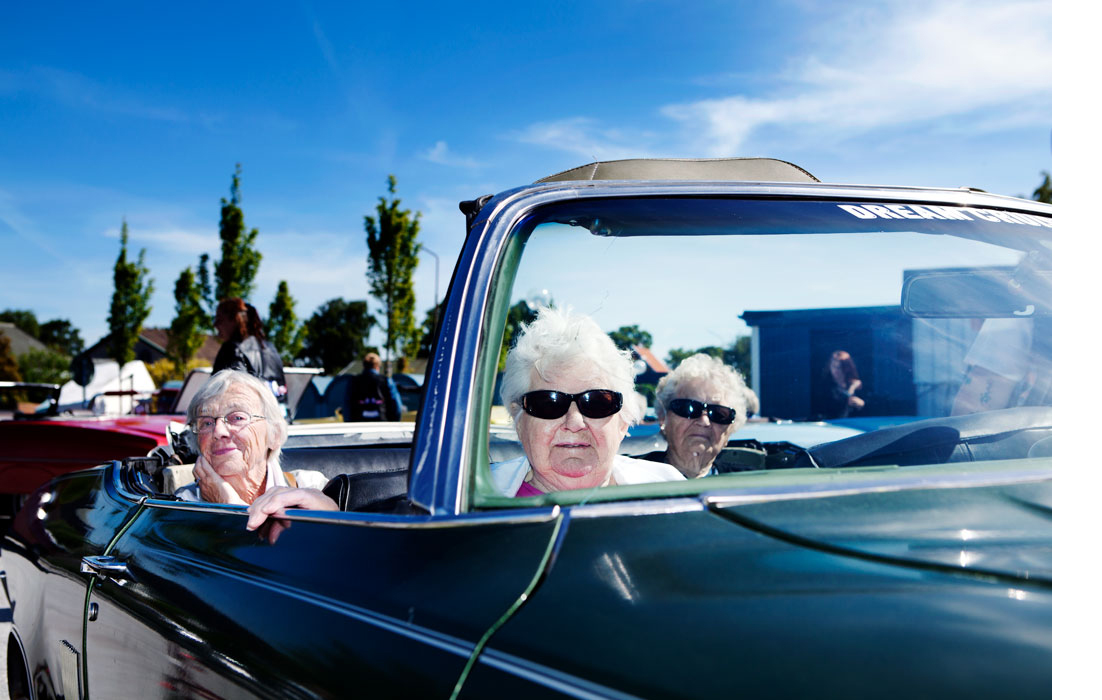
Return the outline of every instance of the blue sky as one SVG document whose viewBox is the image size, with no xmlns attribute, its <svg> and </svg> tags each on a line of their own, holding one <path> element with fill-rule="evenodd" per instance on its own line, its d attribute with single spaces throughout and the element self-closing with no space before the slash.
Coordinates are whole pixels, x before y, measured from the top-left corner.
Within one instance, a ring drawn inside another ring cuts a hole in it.
<svg viewBox="0 0 1102 700">
<path fill-rule="evenodd" d="M 243 165 L 242 204 L 248 226 L 258 228 L 262 263 L 252 301 L 265 313 L 280 280 L 287 280 L 302 318 L 328 299 L 366 297 L 363 219 L 385 192 L 387 174 L 396 174 L 403 203 L 422 214 L 422 242 L 440 256 L 442 294 L 464 235 L 457 201 L 515 186 L 596 159 L 648 156 L 692 157 L 769 156 L 796 162 L 824 181 L 974 187 L 1008 195 L 1029 195 L 1052 165 L 1052 8 L 1048 2 L 745 2 L 610 0 L 604 2 L 359 4 L 358 8 L 307 2 L 187 3 L 185 10 L 154 3 L 11 5 L 0 26 L 0 308 L 32 309 L 40 319 L 69 318 L 89 345 L 104 334 L 121 220 L 128 220 L 133 254 L 144 247 L 157 290 L 148 326 L 166 326 L 174 314 L 173 283 L 205 251 L 218 258 L 219 199 L 227 195 L 235 162 Z M 432 304 L 433 258 L 424 255 L 416 283 L 421 308 Z"/>
</svg>

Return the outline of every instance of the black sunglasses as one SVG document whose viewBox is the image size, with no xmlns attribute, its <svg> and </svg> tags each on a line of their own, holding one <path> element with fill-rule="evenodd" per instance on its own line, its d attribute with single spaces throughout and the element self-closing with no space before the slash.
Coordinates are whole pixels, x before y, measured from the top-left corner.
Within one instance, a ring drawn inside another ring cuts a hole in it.
<svg viewBox="0 0 1102 700">
<path fill-rule="evenodd" d="M 711 422 L 726 425 L 730 424 L 737 418 L 735 409 L 725 406 L 714 404 L 709 404 L 694 400 L 681 398 L 670 401 L 668 409 L 677 415 L 687 419 L 697 418 L 706 413 Z"/>
<path fill-rule="evenodd" d="M 592 389 L 581 393 L 573 394 L 551 390 L 540 390 L 528 392 L 521 397 L 521 405 L 524 411 L 533 417 L 550 420 L 560 418 L 567 413 L 572 402 L 576 402 L 580 413 L 585 417 L 595 419 L 608 417 L 620 411 L 623 401 L 622 394 L 611 390 L 599 389 Z"/>
</svg>

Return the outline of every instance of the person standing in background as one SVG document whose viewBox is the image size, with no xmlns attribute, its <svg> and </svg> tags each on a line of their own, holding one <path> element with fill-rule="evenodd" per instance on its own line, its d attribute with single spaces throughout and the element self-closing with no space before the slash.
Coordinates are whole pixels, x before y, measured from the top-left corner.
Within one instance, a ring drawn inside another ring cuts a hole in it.
<svg viewBox="0 0 1102 700">
<path fill-rule="evenodd" d="M 346 422 L 382 421 L 400 421 L 404 408 L 393 380 L 380 374 L 381 360 L 378 354 L 371 352 L 365 355 L 363 360 L 364 370 L 353 378 L 347 390 L 344 415 Z"/>
<path fill-rule="evenodd" d="M 256 309 L 239 298 L 228 298 L 221 301 L 216 310 L 214 327 L 222 343 L 212 369 L 212 374 L 227 369 L 240 370 L 256 376 L 269 386 L 286 415 L 287 409 L 287 389 L 282 360 L 274 345 L 265 339 L 262 322 Z"/>
<path fill-rule="evenodd" d="M 822 419 L 842 418 L 849 417 L 863 408 L 866 402 L 856 393 L 863 388 L 856 366 L 850 354 L 844 350 L 836 350 L 832 354 L 822 372 L 814 397 L 813 412 Z"/>
</svg>

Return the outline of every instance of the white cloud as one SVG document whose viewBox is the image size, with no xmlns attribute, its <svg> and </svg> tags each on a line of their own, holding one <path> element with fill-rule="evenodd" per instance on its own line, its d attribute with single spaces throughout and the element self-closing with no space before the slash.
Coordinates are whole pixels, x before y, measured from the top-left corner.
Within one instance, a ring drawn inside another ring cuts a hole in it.
<svg viewBox="0 0 1102 700">
<path fill-rule="evenodd" d="M 483 166 L 483 163 L 475 159 L 467 157 L 459 156 L 451 152 L 446 142 L 441 139 L 435 143 L 433 147 L 418 154 L 419 158 L 441 165 L 464 168 L 478 168 Z"/>
<path fill-rule="evenodd" d="M 150 103 L 147 97 L 112 88 L 108 88 L 85 76 L 75 72 L 48 67 L 37 67 L 17 78 L 15 83 L 19 88 L 40 93 L 61 104 L 73 107 L 88 108 L 96 111 L 174 123 L 183 123 L 191 121 L 190 117 L 179 109 Z"/>
<path fill-rule="evenodd" d="M 612 160 L 633 157 L 654 157 L 650 144 L 655 141 L 655 135 L 645 132 L 601 127 L 596 120 L 583 117 L 575 117 L 533 124 L 511 135 L 514 139 L 523 143 L 544 146 L 578 155 L 595 161 Z"/>
<path fill-rule="evenodd" d="M 163 227 L 140 227 L 128 222 L 128 232 L 131 247 L 147 247 L 161 255 L 165 254 L 170 255 L 176 254 L 196 258 L 203 253 L 210 254 L 219 247 L 218 232 L 209 226 L 196 229 L 187 229 L 170 225 Z M 120 229 L 114 228 L 104 232 L 105 237 L 118 238 Z"/>
<path fill-rule="evenodd" d="M 1026 126 L 1047 125 L 1051 120 L 1051 4 L 1034 1 L 1011 2 L 944 0 L 932 3 L 880 3 L 848 7 L 818 24 L 808 53 L 779 68 L 773 91 L 761 94 L 734 94 L 658 107 L 660 113 L 681 127 L 660 137 L 651 132 L 608 127 L 593 119 L 577 116 L 531 125 L 512 135 L 517 140 L 599 160 L 690 153 L 715 157 L 743 153 L 753 136 L 766 127 L 789 143 L 836 143 L 877 129 L 909 127 L 947 128 L 942 122 L 956 120 L 952 128 L 987 133 Z"/>
<path fill-rule="evenodd" d="M 838 140 L 875 129 L 929 123 L 940 119 L 973 116 L 972 128 L 977 132 L 1048 122 L 1051 93 L 1051 6 L 1044 2 L 993 3 L 989 2 L 943 2 L 935 4 L 893 4 L 837 20 L 842 36 L 825 43 L 825 48 L 796 62 L 785 74 L 792 87 L 780 87 L 776 97 L 749 97 L 740 95 L 665 106 L 661 113 L 681 123 L 689 140 L 708 156 L 737 153 L 754 130 L 771 125 L 800 132 L 805 138 Z M 888 9 L 898 12 L 890 17 L 882 12 Z"/>
</svg>

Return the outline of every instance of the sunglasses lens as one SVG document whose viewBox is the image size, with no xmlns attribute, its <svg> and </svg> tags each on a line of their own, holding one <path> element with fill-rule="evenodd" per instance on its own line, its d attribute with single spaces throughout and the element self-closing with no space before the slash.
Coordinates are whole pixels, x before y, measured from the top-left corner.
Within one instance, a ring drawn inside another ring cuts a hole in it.
<svg viewBox="0 0 1102 700">
<path fill-rule="evenodd" d="M 708 413 L 709 419 L 713 422 L 726 425 L 732 423 L 735 418 L 735 411 L 729 407 L 713 405 L 708 407 Z"/>
<path fill-rule="evenodd" d="M 568 412 L 571 402 L 577 401 L 579 411 L 583 416 L 594 419 L 608 417 L 618 412 L 622 406 L 622 394 L 609 390 L 592 390 L 576 395 L 550 390 L 531 391 L 522 396 L 521 406 L 525 412 L 537 418 L 551 420 L 560 418 Z"/>
<path fill-rule="evenodd" d="M 578 397 L 579 410 L 583 416 L 596 419 L 610 416 L 618 412 L 622 406 L 622 395 L 618 392 L 607 390 L 589 390 Z"/>
<path fill-rule="evenodd" d="M 700 417 L 706 411 L 710 421 L 719 424 L 727 425 L 733 422 L 736 416 L 735 410 L 726 406 L 705 404 L 696 400 L 686 399 L 675 399 L 670 402 L 669 410 L 677 415 L 687 419 L 694 419 Z"/>
<path fill-rule="evenodd" d="M 675 399 L 670 402 L 669 407 L 670 411 L 681 417 L 688 419 L 692 419 L 698 417 L 703 411 L 704 405 L 698 401 L 687 399 Z"/>
<path fill-rule="evenodd" d="M 557 419 L 566 414 L 572 399 L 571 395 L 549 390 L 528 392 L 522 398 L 522 407 L 525 412 L 535 417 L 545 419 Z"/>
</svg>

